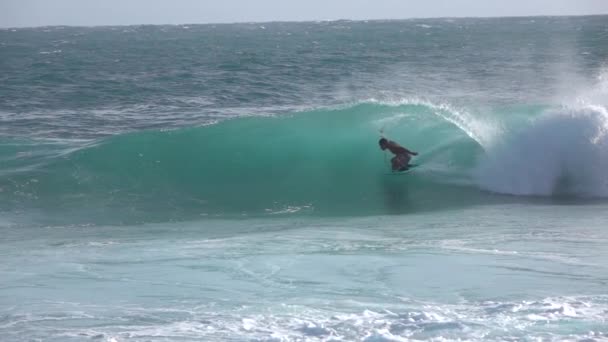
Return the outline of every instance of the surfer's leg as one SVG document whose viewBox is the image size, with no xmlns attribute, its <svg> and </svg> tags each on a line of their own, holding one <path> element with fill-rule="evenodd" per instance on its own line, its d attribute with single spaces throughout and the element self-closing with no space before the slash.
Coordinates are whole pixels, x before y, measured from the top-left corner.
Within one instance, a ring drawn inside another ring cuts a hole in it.
<svg viewBox="0 0 608 342">
<path fill-rule="evenodd" d="M 392 158 L 391 161 L 392 170 L 395 171 L 399 170 L 401 166 L 398 159 L 398 156 L 396 156 Z"/>
<path fill-rule="evenodd" d="M 410 166 L 410 164 L 409 163 L 411 159 L 411 156 L 408 154 L 404 154 L 403 157 L 403 165 L 407 170 Z"/>
<path fill-rule="evenodd" d="M 399 154 L 392 159 L 392 169 L 394 170 L 403 171 L 407 170 L 409 166 L 408 164 L 410 159 L 409 155 L 405 154 Z"/>
</svg>

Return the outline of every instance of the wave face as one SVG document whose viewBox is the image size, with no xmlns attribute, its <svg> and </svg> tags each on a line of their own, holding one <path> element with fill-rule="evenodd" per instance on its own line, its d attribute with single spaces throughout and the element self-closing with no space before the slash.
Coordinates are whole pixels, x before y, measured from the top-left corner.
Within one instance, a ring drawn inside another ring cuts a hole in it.
<svg viewBox="0 0 608 342">
<path fill-rule="evenodd" d="M 466 121 L 462 115 L 448 108 L 421 102 L 406 102 L 392 105 L 369 102 L 341 108 L 319 110 L 278 117 L 253 117 L 230 120 L 207 126 L 165 131 L 148 131 L 121 135 L 69 150 L 31 143 L 38 151 L 29 150 L 20 143 L 22 160 L 12 160 L 12 169 L 4 171 L 2 199 L 13 207 L 32 206 L 43 209 L 76 211 L 99 215 L 109 211 L 127 213 L 127 217 L 149 217 L 151 213 L 180 217 L 188 213 L 192 215 L 246 215 L 309 212 L 325 215 L 417 211 L 429 206 L 436 207 L 438 197 L 444 198 L 443 204 L 450 204 L 446 192 L 459 193 L 467 185 L 464 177 L 474 165 L 476 155 L 482 152 L 481 146 L 458 126 Z M 418 162 L 424 164 L 416 172 L 406 176 L 389 176 L 388 157 L 378 147 L 377 142 L 381 128 L 390 137 L 411 148 L 423 152 Z"/>
</svg>

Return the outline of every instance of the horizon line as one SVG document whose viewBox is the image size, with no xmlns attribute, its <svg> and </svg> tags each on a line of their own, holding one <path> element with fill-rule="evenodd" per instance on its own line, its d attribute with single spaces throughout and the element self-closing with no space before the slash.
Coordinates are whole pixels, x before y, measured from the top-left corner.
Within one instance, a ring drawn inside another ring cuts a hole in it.
<svg viewBox="0 0 608 342">
<path fill-rule="evenodd" d="M 172 26 L 195 25 L 225 25 L 248 24 L 261 24 L 284 23 L 308 23 L 331 22 L 347 21 L 354 22 L 404 21 L 423 20 L 454 19 L 497 19 L 520 18 L 534 18 L 555 17 L 559 18 L 566 17 L 589 17 L 608 16 L 608 13 L 602 13 L 600 14 L 587 14 L 533 15 L 485 16 L 449 16 L 427 17 L 391 18 L 359 19 L 352 19 L 342 18 L 338 19 L 296 20 L 278 20 L 256 21 L 213 22 L 197 23 L 193 22 L 187 23 L 152 23 L 116 24 L 82 25 L 60 24 L 55 24 L 35 26 L 0 26 L 1 30 L 22 29 L 48 28 L 57 27 L 82 28 L 107 27 L 119 27 L 142 26 Z"/>
</svg>

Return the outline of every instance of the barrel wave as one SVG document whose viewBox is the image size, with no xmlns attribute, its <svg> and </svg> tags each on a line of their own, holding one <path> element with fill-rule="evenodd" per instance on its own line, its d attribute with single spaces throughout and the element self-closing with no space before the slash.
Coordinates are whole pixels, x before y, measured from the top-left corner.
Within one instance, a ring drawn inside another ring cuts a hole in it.
<svg viewBox="0 0 608 342">
<path fill-rule="evenodd" d="M 2 200 L 14 209 L 25 206 L 38 208 L 44 211 L 72 210 L 102 217 L 110 210 L 114 213 L 110 219 L 143 220 L 190 216 L 239 216 L 308 213 L 323 215 L 354 215 L 392 212 L 402 213 L 453 205 L 449 194 L 460 194 L 463 187 L 471 191 L 470 185 L 462 181 L 483 148 L 457 125 L 464 119 L 450 108 L 417 101 L 388 104 L 369 101 L 364 103 L 279 116 L 238 118 L 210 125 L 166 131 L 145 131 L 114 136 L 78 147 L 48 144 L 13 143 L 14 149 L 5 153 L 4 158 L 11 167 L 2 171 Z M 418 162 L 423 164 L 416 173 L 405 176 L 389 176 L 388 156 L 379 149 L 377 142 L 380 132 L 421 153 Z M 16 148 L 18 157 L 7 160 Z"/>
<path fill-rule="evenodd" d="M 24 208 L 36 208 L 47 217 L 52 213 L 79 212 L 81 222 L 143 222 L 202 217 L 248 217 L 262 215 L 341 215 L 407 214 L 423 211 L 451 209 L 497 201 L 515 201 L 511 195 L 604 197 L 607 193 L 604 172 L 607 163 L 606 110 L 600 106 L 587 106 L 579 109 L 538 107 L 509 109 L 511 121 L 498 123 L 484 122 L 463 111 L 422 101 L 403 101 L 396 103 L 369 101 L 352 105 L 265 117 L 241 117 L 209 125 L 165 131 L 145 131 L 112 136 L 98 141 L 76 144 L 15 142 L 5 145 L 1 195 L 3 203 L 15 213 Z M 416 171 L 407 175 L 390 175 L 387 156 L 376 145 L 381 133 L 421 153 L 416 162 L 422 164 Z M 498 117 L 505 117 L 504 113 L 493 113 Z"/>
</svg>

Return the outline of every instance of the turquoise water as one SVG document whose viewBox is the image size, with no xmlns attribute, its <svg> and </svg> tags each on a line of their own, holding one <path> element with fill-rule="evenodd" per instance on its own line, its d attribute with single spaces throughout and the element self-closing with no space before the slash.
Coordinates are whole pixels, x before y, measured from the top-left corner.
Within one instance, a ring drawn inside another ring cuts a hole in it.
<svg viewBox="0 0 608 342">
<path fill-rule="evenodd" d="M 608 338 L 608 262 L 606 216 L 608 189 L 608 21 L 606 16 L 473 19 L 105 27 L 53 27 L 0 30 L 0 254 L 0 339 L 8 341 L 162 341 L 203 340 L 271 341 L 544 340 L 603 340 Z M 388 175 L 388 157 L 376 145 L 381 133 L 420 153 L 415 162 L 422 165 L 406 176 Z"/>
</svg>

